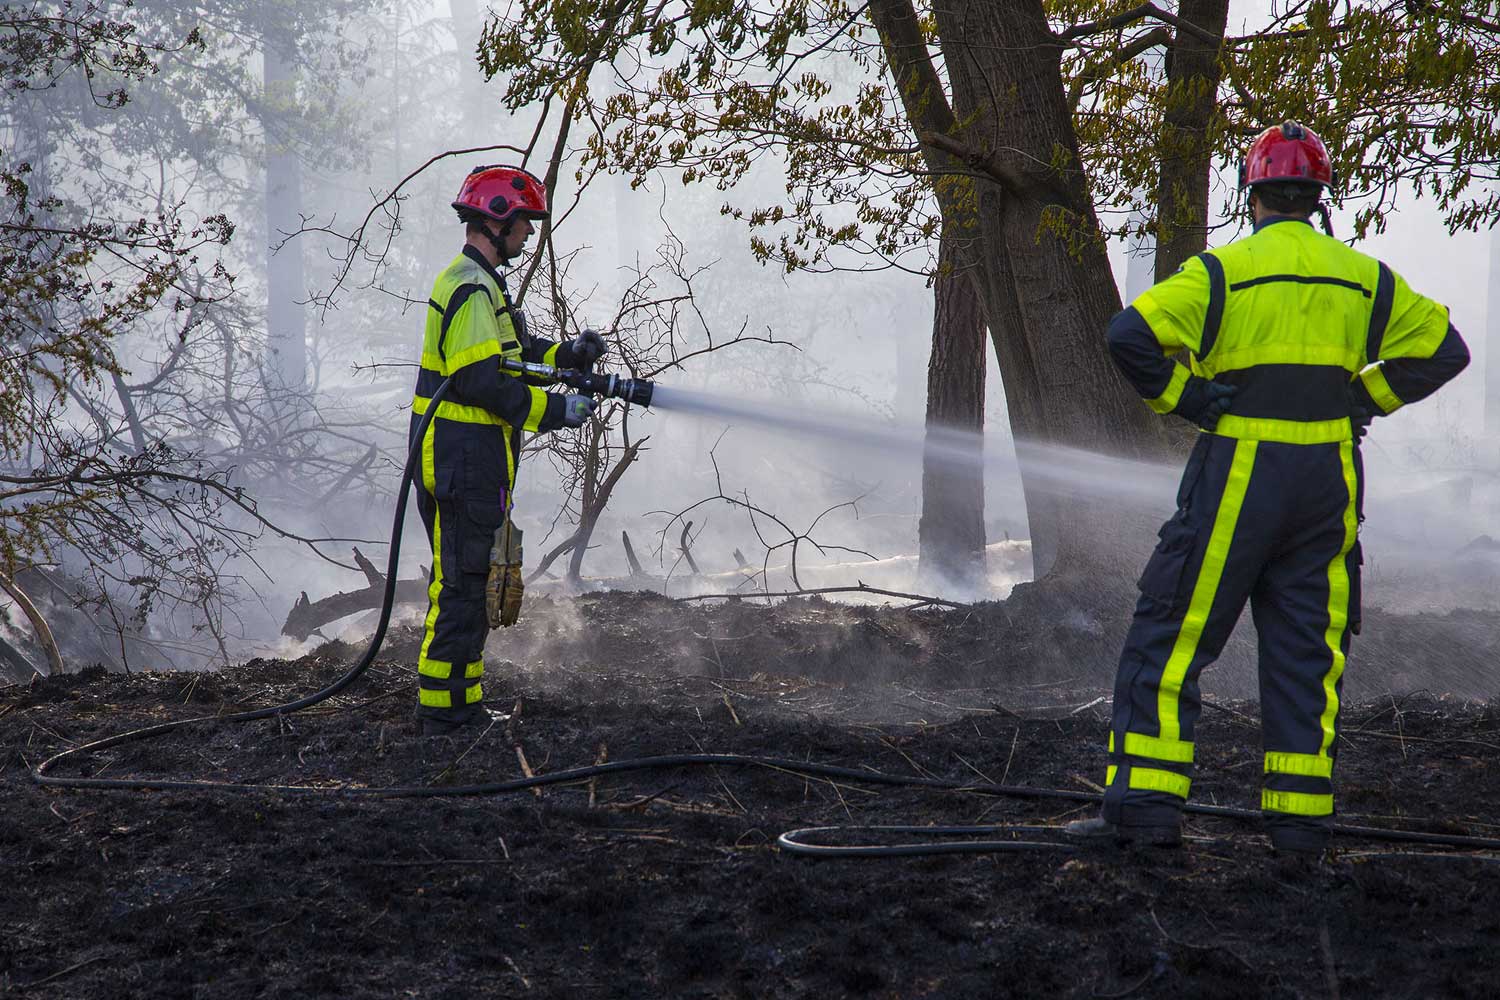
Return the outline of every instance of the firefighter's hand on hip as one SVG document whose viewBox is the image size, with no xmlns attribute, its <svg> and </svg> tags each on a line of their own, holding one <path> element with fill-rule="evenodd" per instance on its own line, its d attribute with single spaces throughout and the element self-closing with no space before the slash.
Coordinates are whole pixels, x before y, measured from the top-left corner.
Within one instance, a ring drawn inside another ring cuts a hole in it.
<svg viewBox="0 0 1500 1000">
<path fill-rule="evenodd" d="M 1238 387 L 1218 383 L 1196 376 L 1190 376 L 1177 405 L 1172 412 L 1209 431 L 1215 430 L 1221 417 L 1229 410 Z"/>
</svg>

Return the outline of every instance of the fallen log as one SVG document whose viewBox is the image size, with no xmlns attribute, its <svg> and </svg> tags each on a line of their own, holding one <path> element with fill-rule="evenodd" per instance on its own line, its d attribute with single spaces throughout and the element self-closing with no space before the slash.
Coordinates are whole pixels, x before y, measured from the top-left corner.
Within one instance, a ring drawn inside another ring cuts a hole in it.
<svg viewBox="0 0 1500 1000">
<path fill-rule="evenodd" d="M 342 592 L 314 601 L 303 591 L 291 610 L 281 630 L 282 634 L 301 641 L 315 633 L 323 626 L 357 612 L 379 608 L 384 600 L 385 578 L 355 547 L 354 558 L 370 584 L 362 590 Z M 424 566 L 420 578 L 396 581 L 395 604 L 421 603 L 427 601 L 429 568 Z"/>
</svg>

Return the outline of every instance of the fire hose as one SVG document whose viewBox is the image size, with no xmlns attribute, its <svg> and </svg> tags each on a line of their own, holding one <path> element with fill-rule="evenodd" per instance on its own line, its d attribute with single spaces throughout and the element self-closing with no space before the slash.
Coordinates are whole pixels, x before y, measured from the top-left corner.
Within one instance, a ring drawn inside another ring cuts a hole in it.
<svg viewBox="0 0 1500 1000">
<path fill-rule="evenodd" d="M 1087 804 L 1102 800 L 1096 793 L 1038 787 L 903 776 L 816 762 L 756 755 L 697 753 L 644 757 L 578 767 L 520 779 L 460 786 L 300 786 L 176 779 L 69 777 L 49 773 L 65 760 L 156 737 L 192 725 L 243 722 L 288 716 L 338 695 L 369 669 L 383 644 L 394 603 L 401 538 L 410 487 L 421 452 L 419 445 L 452 383 L 445 379 L 431 396 L 408 453 L 398 489 L 382 605 L 375 630 L 363 655 L 348 671 L 323 688 L 286 703 L 231 714 L 199 716 L 138 728 L 70 748 L 47 758 L 29 771 L 32 781 L 43 788 L 316 795 L 355 798 L 426 798 L 479 796 L 514 793 L 549 785 L 571 784 L 606 775 L 683 766 L 761 767 L 807 777 L 834 778 L 858 783 Z M 843 857 L 866 858 L 940 854 L 1079 850 L 1078 846 L 1062 841 L 1017 839 L 1016 834 L 1052 836 L 1060 832 L 1056 826 L 887 826 L 806 827 L 781 834 L 776 844 L 787 853 L 816 858 Z M 619 399 L 630 405 L 649 406 L 655 389 L 651 381 L 508 360 L 505 369 L 557 382 L 584 393 Z M 1444 846 L 1470 852 L 1500 850 L 1500 839 L 1334 824 L 1334 835 L 1359 839 Z M 856 834 L 925 838 L 934 842 L 857 845 L 817 843 L 818 839 Z M 1188 803 L 1184 810 L 1190 814 L 1257 822 L 1261 815 L 1253 810 Z"/>
</svg>

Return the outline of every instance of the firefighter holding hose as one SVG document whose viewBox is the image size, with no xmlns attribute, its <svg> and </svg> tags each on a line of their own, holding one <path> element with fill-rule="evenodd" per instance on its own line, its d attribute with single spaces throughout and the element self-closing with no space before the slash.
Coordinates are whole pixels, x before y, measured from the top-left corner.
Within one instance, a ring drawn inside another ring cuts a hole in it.
<svg viewBox="0 0 1500 1000">
<path fill-rule="evenodd" d="M 519 610 L 522 585 L 518 546 L 508 554 L 496 539 L 506 537 L 523 431 L 540 432 L 584 425 L 598 404 L 590 395 L 545 392 L 532 377 L 504 370 L 502 362 L 526 361 L 585 371 L 607 351 L 604 339 L 591 329 L 560 345 L 529 335 L 523 314 L 514 306 L 500 268 L 519 256 L 537 221 L 548 218 L 548 196 L 540 179 L 514 166 L 484 166 L 470 172 L 452 206 L 466 227 L 465 246 L 436 280 L 429 302 L 411 423 L 412 440 L 439 384 L 453 380 L 421 442 L 416 499 L 433 552 L 424 640 L 420 651 L 418 723 L 422 735 L 444 735 L 487 718 L 483 708 L 483 647 L 491 624 L 513 625 Z M 486 588 L 493 575 L 492 606 L 487 613 Z"/>
<path fill-rule="evenodd" d="M 1108 742 L 1107 787 L 1101 816 L 1068 824 L 1070 835 L 1098 841 L 1177 845 L 1192 773 L 1200 672 L 1217 657 L 1248 600 L 1257 630 L 1264 753 L 1261 808 L 1273 849 L 1282 854 L 1320 856 L 1326 846 L 1334 812 L 1333 777 L 1342 678 L 1351 635 L 1359 631 L 1363 473 L 1358 442 L 1369 422 L 1428 396 L 1463 370 L 1470 356 L 1445 307 L 1415 292 L 1389 267 L 1312 228 L 1315 211 L 1330 229 L 1321 196 L 1337 182 L 1326 147 L 1314 132 L 1290 121 L 1262 132 L 1247 152 L 1239 181 L 1255 223 L 1252 235 L 1187 261 L 1177 273 L 1143 293 L 1111 322 L 1107 342 L 1117 365 L 1155 412 L 1183 417 L 1202 428 L 1181 480 L 1176 514 L 1165 523 L 1140 581 L 1140 596 L 1118 668 Z M 1192 368 L 1171 359 L 1186 350 Z"/>
</svg>

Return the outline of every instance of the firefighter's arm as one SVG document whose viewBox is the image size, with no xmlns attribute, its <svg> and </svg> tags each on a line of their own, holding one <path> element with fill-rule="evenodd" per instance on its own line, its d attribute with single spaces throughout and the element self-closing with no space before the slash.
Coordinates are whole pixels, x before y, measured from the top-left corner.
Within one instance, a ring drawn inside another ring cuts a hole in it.
<svg viewBox="0 0 1500 1000">
<path fill-rule="evenodd" d="M 533 336 L 529 347 L 525 348 L 523 353 L 524 361 L 538 362 L 562 369 L 586 369 L 605 352 L 604 342 L 597 333 L 589 330 L 578 337 L 561 343 L 554 343 L 543 338 Z"/>
<path fill-rule="evenodd" d="M 1444 336 L 1431 356 L 1423 358 L 1392 358 L 1367 367 L 1352 381 L 1351 390 L 1355 404 L 1373 416 L 1388 415 L 1404 405 L 1422 400 L 1459 374 L 1469 364 L 1470 356 L 1467 346 L 1458 331 L 1450 323 Z"/>
<path fill-rule="evenodd" d="M 523 360 L 563 368 L 572 367 L 569 363 L 570 359 L 563 350 L 562 346 L 539 336 L 532 335 L 529 339 L 529 344 L 523 348 Z"/>
<path fill-rule="evenodd" d="M 1351 386 L 1354 404 L 1375 416 L 1387 415 L 1404 405 L 1426 398 L 1465 369 L 1471 357 L 1463 338 L 1451 323 L 1446 307 L 1413 291 L 1401 277 L 1382 265 L 1382 284 L 1388 284 L 1389 291 L 1382 289 L 1375 305 L 1377 312 L 1366 348 L 1366 366 L 1356 376 Z M 1388 316 L 1380 323 L 1379 310 L 1389 308 Z M 1388 307 L 1378 301 L 1388 295 Z"/>
<path fill-rule="evenodd" d="M 1173 414 L 1211 430 L 1228 404 L 1234 390 L 1228 386 L 1220 386 L 1190 373 L 1185 366 L 1164 354 L 1161 341 L 1134 307 L 1129 307 L 1114 317 L 1108 329 L 1108 343 L 1113 361 L 1154 412 L 1162 414 Z"/>
<path fill-rule="evenodd" d="M 500 368 L 501 355 L 497 352 L 472 362 L 453 372 L 453 401 L 482 408 L 512 425 L 531 431 L 552 431 L 564 425 L 564 397 L 527 384 L 523 379 Z"/>
<path fill-rule="evenodd" d="M 1180 411 L 1184 394 L 1194 382 L 1203 382 L 1169 356 L 1181 350 L 1196 351 L 1200 346 L 1211 297 L 1210 277 L 1203 261 L 1196 257 L 1185 262 L 1174 275 L 1150 288 L 1111 321 L 1107 338 L 1113 361 L 1154 412 L 1165 414 Z"/>
<path fill-rule="evenodd" d="M 1169 413 L 1178 402 L 1189 375 L 1187 368 L 1166 355 L 1153 330 L 1135 306 L 1130 306 L 1115 316 L 1108 327 L 1107 340 L 1111 356 L 1116 366 L 1152 409 L 1159 413 Z"/>
<path fill-rule="evenodd" d="M 534 363 L 539 363 L 562 369 L 571 369 L 583 367 L 574 350 L 574 340 L 559 344 L 538 336 L 531 335 L 522 339 L 522 360 Z M 547 385 L 548 381 L 538 376 L 522 376 L 531 385 Z M 511 315 L 504 315 L 499 321 L 503 331 L 511 322 Z M 525 324 L 524 314 L 517 311 L 513 314 L 519 316 L 521 324 Z"/>
<path fill-rule="evenodd" d="M 480 292 L 471 295 L 456 313 L 445 338 L 445 365 L 454 382 L 449 397 L 452 402 L 485 410 L 512 425 L 531 431 L 548 431 L 563 426 L 564 408 L 562 397 L 544 391 L 501 369 L 502 341 L 515 341 L 514 330 L 506 322 L 504 330 L 496 318 L 487 294 Z"/>
</svg>

